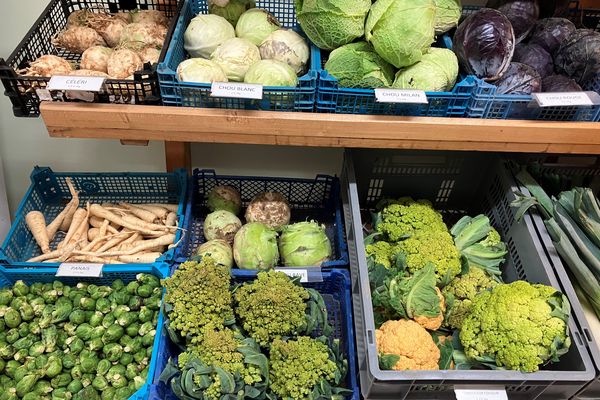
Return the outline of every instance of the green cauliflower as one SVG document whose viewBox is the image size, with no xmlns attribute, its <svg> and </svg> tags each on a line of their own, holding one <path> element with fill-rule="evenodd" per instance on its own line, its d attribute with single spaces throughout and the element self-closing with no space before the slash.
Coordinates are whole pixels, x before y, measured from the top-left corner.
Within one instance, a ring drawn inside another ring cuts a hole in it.
<svg viewBox="0 0 600 400">
<path fill-rule="evenodd" d="M 396 249 L 404 255 L 408 271 L 412 274 L 419 270 L 424 268 L 428 263 L 432 263 L 435 267 L 436 276 L 438 283 L 443 282 L 448 282 L 461 273 L 462 266 L 460 254 L 454 244 L 452 237 L 447 231 L 435 230 L 422 230 L 397 244 Z"/>
<path fill-rule="evenodd" d="M 497 366 L 513 370 L 519 370 L 523 372 L 537 372 L 540 365 L 558 361 L 559 357 L 567 352 L 571 342 L 568 331 L 568 321 L 570 313 L 570 304 L 564 295 L 552 287 L 540 284 L 533 284 L 523 281 L 516 281 L 509 284 L 501 284 L 490 290 L 482 292 L 474 298 L 469 315 L 464 319 L 460 333 L 460 340 L 467 358 L 474 361 L 495 362 Z"/>
<path fill-rule="evenodd" d="M 446 301 L 450 305 L 444 325 L 453 328 L 461 329 L 464 320 L 470 312 L 473 300 L 477 294 L 485 290 L 491 289 L 498 285 L 498 281 L 494 279 L 483 270 L 479 268 L 473 267 L 467 273 L 452 280 L 449 285 L 443 288 L 442 293 L 447 300 L 450 296 L 453 301 Z"/>
<path fill-rule="evenodd" d="M 379 241 L 366 246 L 366 253 L 367 257 L 372 257 L 373 262 L 382 266 L 388 269 L 391 268 L 393 260 L 395 259 L 395 254 L 397 253 L 397 249 L 391 244 L 387 242 L 383 241 Z"/>
<path fill-rule="evenodd" d="M 430 202 L 426 200 L 414 200 L 408 197 L 405 197 L 398 200 L 385 200 L 378 205 L 382 210 L 377 219 L 376 224 L 376 230 L 384 235 L 392 242 L 396 242 L 414 234 L 419 231 L 433 231 L 448 232 L 448 228 L 443 221 L 442 216 L 437 210 L 435 210 Z"/>
</svg>

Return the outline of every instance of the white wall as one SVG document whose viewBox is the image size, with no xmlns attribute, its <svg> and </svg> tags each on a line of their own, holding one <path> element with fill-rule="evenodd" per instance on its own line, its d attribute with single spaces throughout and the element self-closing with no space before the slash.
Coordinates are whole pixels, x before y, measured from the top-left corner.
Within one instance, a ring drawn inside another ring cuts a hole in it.
<svg viewBox="0 0 600 400">
<path fill-rule="evenodd" d="M 21 119 L 13 117 L 11 104 L 7 97 L 0 95 L 0 159 L 4 167 L 10 209 L 14 213 L 22 196 L 29 185 L 29 175 L 34 165 L 49 166 L 58 171 L 161 171 L 165 169 L 163 144 L 158 142 L 146 147 L 121 146 L 118 141 L 66 139 L 53 139 L 49 137 L 41 119 Z M 338 149 L 311 149 L 262 146 L 240 146 L 211 144 L 193 146 L 193 166 L 213 168 L 219 173 L 252 175 L 313 177 L 316 173 L 338 174 L 341 168 L 342 151 Z M 44 0 L 0 0 L 0 15 L 2 19 L 0 26 L 0 57 L 7 58 L 26 33 L 48 2 Z"/>
</svg>

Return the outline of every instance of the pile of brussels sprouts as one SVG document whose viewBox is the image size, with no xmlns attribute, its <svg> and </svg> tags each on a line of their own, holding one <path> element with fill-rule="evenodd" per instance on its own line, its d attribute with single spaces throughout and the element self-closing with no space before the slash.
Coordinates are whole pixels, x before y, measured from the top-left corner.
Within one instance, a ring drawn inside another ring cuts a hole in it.
<svg viewBox="0 0 600 400">
<path fill-rule="evenodd" d="M 23 399 L 80 399 L 127 399 L 145 384 L 150 362 L 163 290 L 157 277 L 147 274 L 139 274 L 136 279 L 126 284 L 120 279 L 116 280 L 109 286 L 100 286 L 88 283 L 80 283 L 73 287 L 65 285 L 60 282 L 27 284 L 22 281 L 16 281 L 12 287 L 0 289 L 0 400 Z"/>
</svg>

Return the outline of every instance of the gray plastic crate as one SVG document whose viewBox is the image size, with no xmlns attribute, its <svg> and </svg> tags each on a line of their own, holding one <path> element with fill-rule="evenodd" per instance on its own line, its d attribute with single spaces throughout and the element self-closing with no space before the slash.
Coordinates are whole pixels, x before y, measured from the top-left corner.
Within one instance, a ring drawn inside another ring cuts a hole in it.
<svg viewBox="0 0 600 400">
<path fill-rule="evenodd" d="M 572 305 L 572 311 L 585 343 L 596 367 L 597 375 L 600 375 L 600 354 L 599 343 L 595 340 L 582 308 L 578 300 L 569 275 L 559 255 L 554 246 L 541 217 L 537 211 L 533 210 L 530 213 L 537 234 L 545 249 L 549 262 L 557 276 L 563 292 L 569 299 Z M 537 160 L 542 162 L 542 171 L 573 177 L 576 181 L 593 188 L 597 194 L 600 186 L 600 159 L 591 157 L 560 157 L 555 159 Z M 581 400 L 595 400 L 600 399 L 600 377 L 597 377 L 575 395 L 572 399 Z M 529 192 L 517 182 L 521 192 L 528 194 Z"/>
<path fill-rule="evenodd" d="M 406 152 L 382 150 L 347 150 L 342 177 L 342 189 L 352 277 L 353 302 L 360 384 L 363 397 L 367 399 L 455 399 L 454 386 L 503 386 L 511 400 L 553 399 L 569 399 L 596 377 L 595 370 L 577 325 L 571 319 L 569 326 L 573 343 L 568 353 L 562 357 L 559 363 L 551 364 L 536 373 L 522 373 L 517 371 L 481 370 L 458 371 L 454 370 L 434 371 L 383 371 L 379 369 L 374 334 L 375 329 L 364 243 L 362 211 L 372 208 L 381 197 L 409 196 L 430 199 L 436 208 L 442 211 L 450 223 L 464 214 L 486 213 L 508 244 L 510 253 L 503 270 L 503 278 L 508 282 L 520 279 L 560 287 L 538 238 L 530 215 L 517 224 L 509 204 L 513 200 L 514 181 L 497 157 L 487 154 L 428 152 Z"/>
</svg>

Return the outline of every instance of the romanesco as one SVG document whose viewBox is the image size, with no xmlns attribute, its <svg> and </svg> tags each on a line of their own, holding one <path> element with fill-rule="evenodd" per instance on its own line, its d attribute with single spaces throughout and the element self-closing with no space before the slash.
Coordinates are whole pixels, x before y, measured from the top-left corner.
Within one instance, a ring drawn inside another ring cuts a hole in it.
<svg viewBox="0 0 600 400">
<path fill-rule="evenodd" d="M 323 398 L 321 397 L 309 397 L 313 393 L 331 385 L 338 385 L 345 373 L 345 367 L 336 358 L 335 353 L 328 347 L 326 338 L 313 339 L 309 337 L 301 336 L 294 340 L 286 340 L 276 339 L 271 343 L 270 358 L 270 388 L 275 395 L 271 398 L 296 400 L 311 398 Z M 335 388 L 328 387 L 329 396 L 339 393 Z"/>
<path fill-rule="evenodd" d="M 494 279 L 483 270 L 476 267 L 471 267 L 468 273 L 456 278 L 448 285 L 442 291 L 445 296 L 450 295 L 453 297 L 452 305 L 449 311 L 445 324 L 447 326 L 460 329 L 464 319 L 469 313 L 473 300 L 477 294 L 485 290 L 491 289 L 498 285 L 498 281 Z"/>
<path fill-rule="evenodd" d="M 540 366 L 550 361 L 558 361 L 558 357 L 567 352 L 570 345 L 567 322 L 570 314 L 570 306 L 565 296 L 554 288 L 539 284 L 533 284 L 523 281 L 516 281 L 509 284 L 500 284 L 489 291 L 482 292 L 475 297 L 469 314 L 464 321 L 460 333 L 460 339 L 467 357 L 477 361 L 493 358 L 498 366 L 525 372 L 536 372 Z"/>
<path fill-rule="evenodd" d="M 215 264 L 214 259 L 205 256 L 200 262 L 190 261 L 181 264 L 173 276 L 163 281 L 166 291 L 165 300 L 170 327 L 175 330 L 183 337 L 191 338 L 192 342 L 199 340 L 203 333 L 210 330 L 219 329 L 231 324 L 235 321 L 232 305 L 232 296 L 230 290 L 230 274 L 227 267 Z"/>
<path fill-rule="evenodd" d="M 307 302 L 310 297 L 309 291 L 294 282 L 282 272 L 269 271 L 259 273 L 257 279 L 243 285 L 236 290 L 234 294 L 236 305 L 235 311 L 245 331 L 262 346 L 265 346 L 275 338 L 297 335 L 307 327 Z"/>
<path fill-rule="evenodd" d="M 396 242 L 419 231 L 435 231 L 448 232 L 448 228 L 443 221 L 441 214 L 433 208 L 432 204 L 426 200 L 421 200 L 415 201 L 407 196 L 396 201 L 389 202 L 382 211 L 380 215 L 381 219 L 376 226 L 377 231 L 383 233 L 392 242 Z"/>
<path fill-rule="evenodd" d="M 366 253 L 367 257 L 373 257 L 373 261 L 377 264 L 384 266 L 386 269 L 391 267 L 394 256 L 397 251 L 393 245 L 387 242 L 383 241 L 379 241 L 377 242 L 366 246 Z"/>
<path fill-rule="evenodd" d="M 449 280 L 460 274 L 462 267 L 460 256 L 451 236 L 447 231 L 433 230 L 427 231 L 419 231 L 412 236 L 398 243 L 396 247 L 398 251 L 404 254 L 408 271 L 412 274 L 423 268 L 429 263 L 434 264 L 437 281 Z"/>
</svg>

